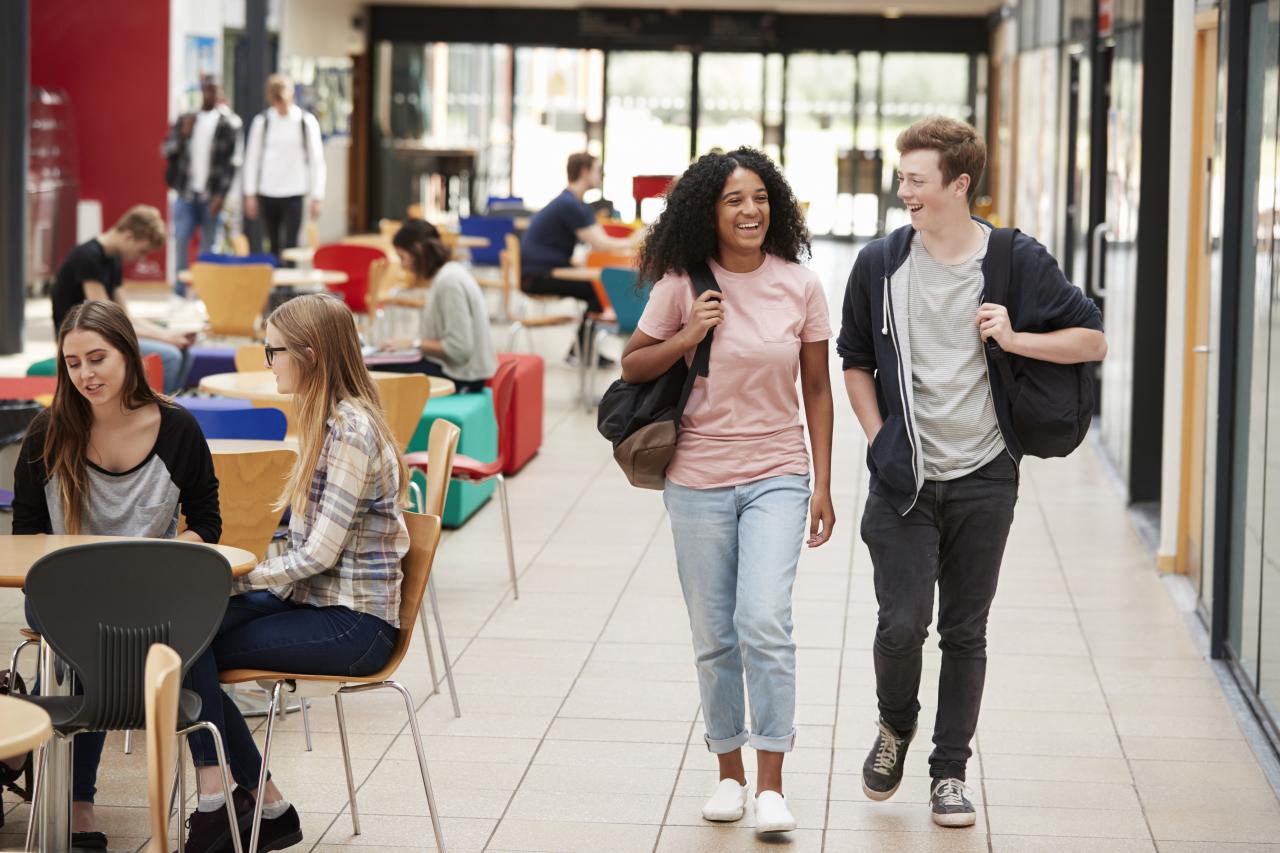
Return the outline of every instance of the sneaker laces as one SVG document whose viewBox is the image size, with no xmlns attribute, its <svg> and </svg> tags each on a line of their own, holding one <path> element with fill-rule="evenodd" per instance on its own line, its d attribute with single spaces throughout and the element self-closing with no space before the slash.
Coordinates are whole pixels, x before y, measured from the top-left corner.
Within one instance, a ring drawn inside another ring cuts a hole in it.
<svg viewBox="0 0 1280 853">
<path fill-rule="evenodd" d="M 890 775 L 898 759 L 898 754 L 904 740 L 896 734 L 893 729 L 883 722 L 879 722 L 878 725 L 881 733 L 881 737 L 876 756 L 873 763 L 873 770 L 883 775 Z"/>
<path fill-rule="evenodd" d="M 965 785 L 960 779 L 948 778 L 937 782 L 933 794 L 942 806 L 965 807 Z"/>
</svg>

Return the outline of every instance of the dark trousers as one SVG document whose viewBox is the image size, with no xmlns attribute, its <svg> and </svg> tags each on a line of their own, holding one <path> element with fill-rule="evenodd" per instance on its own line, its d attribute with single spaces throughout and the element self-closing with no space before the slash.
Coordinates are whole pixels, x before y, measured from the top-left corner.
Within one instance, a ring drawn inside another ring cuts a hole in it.
<svg viewBox="0 0 1280 853">
<path fill-rule="evenodd" d="M 408 374 L 418 373 L 448 379 L 455 384 L 457 393 L 481 393 L 485 387 L 487 380 L 460 380 L 447 375 L 439 364 L 429 359 L 424 358 L 417 362 L 396 364 L 380 364 L 376 366 L 376 370 L 395 373 Z"/>
<path fill-rule="evenodd" d="M 300 673 L 361 676 L 375 673 L 387 663 L 399 631 L 380 618 L 341 606 L 319 607 L 282 600 L 268 591 L 256 591 L 231 597 L 220 631 L 208 649 L 192 664 L 184 685 L 199 694 L 203 703 L 200 718 L 219 727 L 235 783 L 249 790 L 257 788 L 262 757 L 239 709 L 220 687 L 217 673 L 227 669 L 250 668 Z M 210 736 L 201 730 L 190 741 L 195 766 L 215 766 L 217 756 Z"/>
<path fill-rule="evenodd" d="M 263 236 L 269 243 L 271 252 L 279 262 L 282 250 L 295 247 L 302 220 L 304 197 L 300 196 L 278 198 L 274 197 L 258 196 L 259 210 L 263 228 Z"/>
<path fill-rule="evenodd" d="M 964 778 L 971 742 L 976 729 L 985 680 L 987 619 L 997 586 L 999 571 L 1017 499 L 1019 468 L 1006 452 L 977 471 L 953 481 L 926 481 L 914 508 L 904 518 L 878 494 L 868 495 L 860 532 L 871 553 L 879 612 L 873 652 L 880 715 L 885 722 L 904 734 L 915 727 L 920 707 L 918 699 L 922 665 L 922 649 L 932 617 L 935 583 L 939 592 L 938 634 L 942 658 L 930 769 L 932 778 Z"/>
<path fill-rule="evenodd" d="M 521 288 L 525 293 L 536 295 L 550 295 L 573 298 L 585 302 L 586 306 L 578 330 L 577 336 L 580 351 L 585 340 L 587 314 L 603 311 L 603 307 L 592 283 L 588 282 L 562 280 L 553 277 L 549 274 L 534 274 L 522 276 Z"/>
</svg>

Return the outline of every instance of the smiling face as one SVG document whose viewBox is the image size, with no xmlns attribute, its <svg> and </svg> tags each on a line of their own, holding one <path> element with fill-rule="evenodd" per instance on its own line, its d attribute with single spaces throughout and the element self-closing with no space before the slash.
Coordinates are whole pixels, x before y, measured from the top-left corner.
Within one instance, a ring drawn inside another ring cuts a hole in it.
<svg viewBox="0 0 1280 853">
<path fill-rule="evenodd" d="M 111 404 L 120 400 L 128 378 L 128 370 L 125 359 L 121 352 L 113 347 L 97 332 L 81 329 L 76 329 L 67 333 L 62 342 L 61 353 L 68 375 L 77 391 L 95 407 Z"/>
<path fill-rule="evenodd" d="M 939 151 L 930 149 L 920 149 L 901 154 L 898 171 L 899 186 L 896 194 L 909 210 L 912 225 L 916 230 L 926 232 L 956 218 L 968 219 L 967 191 L 969 186 L 969 175 L 962 174 L 949 184 L 944 183 Z"/>
<path fill-rule="evenodd" d="M 769 226 L 770 207 L 768 194 L 763 181 L 757 173 L 738 166 L 726 180 L 716 204 L 716 226 L 721 255 L 728 253 L 742 255 L 762 252 L 762 248 Z"/>
</svg>

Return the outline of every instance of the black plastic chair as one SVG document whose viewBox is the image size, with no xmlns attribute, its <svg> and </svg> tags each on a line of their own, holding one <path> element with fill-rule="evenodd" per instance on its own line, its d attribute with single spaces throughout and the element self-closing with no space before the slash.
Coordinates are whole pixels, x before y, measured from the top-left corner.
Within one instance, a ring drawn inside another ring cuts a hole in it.
<svg viewBox="0 0 1280 853">
<path fill-rule="evenodd" d="M 29 425 L 43 408 L 40 404 L 32 400 L 0 400 L 0 448 L 21 442 Z"/>
<path fill-rule="evenodd" d="M 82 732 L 144 729 L 146 724 L 144 682 L 146 656 L 152 643 L 170 645 L 181 656 L 183 675 L 210 644 L 223 619 L 231 589 L 231 567 L 223 555 L 208 547 L 181 541 L 138 540 L 87 544 L 61 549 L 39 559 L 27 573 L 24 589 L 43 640 L 75 673 L 83 692 L 80 696 L 23 696 L 49 712 L 56 737 L 65 738 Z M 217 750 L 236 853 L 242 851 L 221 737 L 214 725 L 196 720 L 201 710 L 200 696 L 184 688 L 179 697 L 179 735 L 185 737 L 201 729 L 210 733 Z M 185 806 L 184 774 L 179 772 L 179 827 Z M 40 772 L 37 776 L 33 801 L 40 795 Z"/>
</svg>

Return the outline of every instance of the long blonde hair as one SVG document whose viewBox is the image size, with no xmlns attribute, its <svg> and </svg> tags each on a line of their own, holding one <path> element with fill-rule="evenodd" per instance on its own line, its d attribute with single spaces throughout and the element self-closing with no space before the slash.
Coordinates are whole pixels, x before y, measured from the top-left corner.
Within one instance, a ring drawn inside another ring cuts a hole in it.
<svg viewBox="0 0 1280 853">
<path fill-rule="evenodd" d="M 326 423 L 342 400 L 347 401 L 365 414 L 373 426 L 380 444 L 388 445 L 394 450 L 398 468 L 398 505 L 404 505 L 407 493 L 409 476 L 397 443 L 387 424 L 376 386 L 363 360 L 353 314 L 340 300 L 330 294 L 309 294 L 292 299 L 278 307 L 266 321 L 278 331 L 290 356 L 296 360 L 298 385 L 293 396 L 299 436 L 299 454 L 275 509 L 291 506 L 294 513 L 306 512 L 312 473 L 316 470 L 326 434 Z"/>
</svg>

